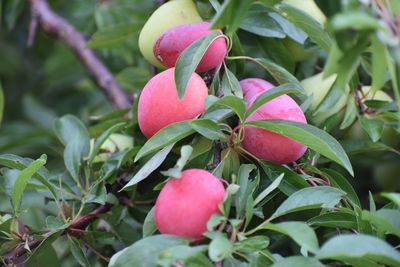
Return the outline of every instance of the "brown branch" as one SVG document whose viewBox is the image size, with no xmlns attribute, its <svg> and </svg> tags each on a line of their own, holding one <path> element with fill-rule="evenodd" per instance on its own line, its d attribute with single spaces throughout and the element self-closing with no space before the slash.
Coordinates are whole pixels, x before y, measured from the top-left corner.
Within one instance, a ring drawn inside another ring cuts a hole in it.
<svg viewBox="0 0 400 267">
<path fill-rule="evenodd" d="M 84 234 L 84 230 L 87 228 L 90 223 L 97 219 L 99 215 L 103 214 L 109 211 L 113 205 L 108 203 L 105 204 L 98 207 L 92 211 L 84 215 L 77 217 L 72 223 L 64 232 L 63 234 L 66 234 L 75 236 L 80 237 Z M 25 244 L 21 244 L 14 249 L 8 253 L 4 255 L 4 259 L 6 263 L 11 265 L 15 265 L 19 262 L 19 258 L 24 255 L 27 251 Z M 30 250 L 37 248 L 45 239 L 35 239 L 29 236 L 27 243 Z"/>
<path fill-rule="evenodd" d="M 115 107 L 120 108 L 130 108 L 131 104 L 128 97 L 122 89 L 117 83 L 111 73 L 95 54 L 94 51 L 86 47 L 86 41 L 84 36 L 71 25 L 71 24 L 51 10 L 46 0 L 29 0 L 32 16 L 30 35 L 28 39 L 28 44 L 33 41 L 35 29 L 35 23 L 39 22 L 45 32 L 53 34 L 73 51 L 77 56 L 85 67 L 92 78 Z"/>
</svg>

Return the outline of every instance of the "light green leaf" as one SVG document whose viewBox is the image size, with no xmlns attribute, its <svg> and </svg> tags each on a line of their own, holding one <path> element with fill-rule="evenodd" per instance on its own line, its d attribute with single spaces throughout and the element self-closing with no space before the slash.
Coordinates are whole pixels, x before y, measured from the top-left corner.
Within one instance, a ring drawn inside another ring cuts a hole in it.
<svg viewBox="0 0 400 267">
<path fill-rule="evenodd" d="M 238 116 L 241 121 L 243 121 L 244 114 L 246 110 L 246 107 L 243 101 L 243 100 L 238 97 L 234 96 L 224 96 L 223 98 L 219 99 L 211 104 L 208 108 L 208 110 L 210 110 L 215 107 L 220 106 L 225 106 L 230 108 Z"/>
<path fill-rule="evenodd" d="M 255 206 L 259 203 L 266 197 L 274 190 L 279 187 L 280 184 L 284 176 L 284 173 L 282 173 L 267 187 L 255 198 L 254 203 L 253 205 Z"/>
<path fill-rule="evenodd" d="M 146 178 L 163 163 L 169 153 L 172 149 L 175 143 L 171 143 L 173 144 L 168 145 L 155 154 L 152 158 L 147 161 L 143 166 L 129 181 L 121 190 L 125 190 L 125 189 L 138 183 Z"/>
<path fill-rule="evenodd" d="M 194 130 L 203 136 L 211 140 L 218 140 L 224 138 L 225 135 L 222 133 L 221 128 L 217 123 L 211 120 L 207 119 L 202 119 L 200 120 L 195 120 L 191 121 L 191 125 Z"/>
<path fill-rule="evenodd" d="M 143 226 L 143 230 L 142 228 L 143 234 L 143 238 L 145 238 L 152 235 L 152 234 L 156 232 L 157 228 L 155 224 L 155 217 L 154 219 L 155 213 L 155 205 L 147 214 L 144 221 Z"/>
<path fill-rule="evenodd" d="M 381 231 L 385 233 L 390 233 L 400 237 L 400 212 L 399 210 L 389 209 L 382 209 L 375 212 L 372 212 L 365 210 L 362 211 L 362 219 L 368 221 L 375 226 L 378 230 L 379 231 Z"/>
<path fill-rule="evenodd" d="M 332 187 L 324 186 L 320 186 L 314 187 L 305 188 L 295 192 L 284 201 L 273 214 L 270 218 L 275 218 L 292 212 L 309 209 L 324 208 L 334 208 L 338 204 L 340 200 L 345 194 L 343 191 Z"/>
<path fill-rule="evenodd" d="M 125 267 L 127 266 L 144 267 L 156 266 L 158 258 L 161 252 L 172 247 L 180 245 L 186 245 L 189 243 L 188 239 L 180 237 L 169 235 L 157 235 L 153 236 L 147 237 L 138 241 L 126 248 L 114 254 L 110 260 L 108 267 Z"/>
<path fill-rule="evenodd" d="M 211 260 L 215 262 L 218 262 L 222 260 L 231 255 L 231 254 L 233 250 L 233 245 L 227 238 L 222 235 L 219 235 L 212 239 L 212 240 L 209 246 L 208 254 Z"/>
<path fill-rule="evenodd" d="M 295 267 L 323 267 L 326 265 L 324 265 L 316 259 L 314 258 L 309 258 L 301 256 L 292 256 L 277 261 L 270 267 L 290 267 L 288 266 Z"/>
<path fill-rule="evenodd" d="M 175 166 L 176 167 L 171 168 L 166 171 L 162 171 L 161 173 L 166 176 L 171 177 L 177 178 L 181 177 L 181 172 L 185 166 L 191 155 L 193 151 L 193 148 L 189 145 L 185 145 L 181 147 L 180 153 L 180 157 L 177 162 Z"/>
<path fill-rule="evenodd" d="M 179 99 L 182 99 L 185 93 L 186 88 L 193 73 L 196 69 L 203 56 L 212 42 L 218 38 L 222 38 L 222 34 L 217 31 L 214 31 L 209 34 L 200 38 L 194 42 L 183 51 L 179 57 L 176 63 L 175 68 L 175 81 Z"/>
<path fill-rule="evenodd" d="M 400 193 L 382 193 L 380 194 L 383 198 L 384 197 L 388 199 L 394 203 L 400 208 Z"/>
<path fill-rule="evenodd" d="M 381 89 L 384 85 L 386 81 L 387 63 L 385 59 L 385 48 L 383 43 L 376 37 L 375 36 L 372 40 L 371 50 L 372 54 L 372 82 L 371 89 L 372 93 L 374 93 Z"/>
<path fill-rule="evenodd" d="M 382 120 L 376 119 L 369 119 L 363 116 L 360 118 L 360 122 L 361 126 L 367 133 L 373 142 L 377 142 L 381 137 L 382 133 L 383 133 L 384 123 Z"/>
<path fill-rule="evenodd" d="M 302 222 L 284 222 L 277 224 L 267 223 L 262 225 L 262 227 L 257 227 L 258 230 L 262 229 L 266 229 L 278 232 L 288 236 L 292 239 L 299 245 L 309 251 L 313 253 L 317 253 L 319 249 L 318 240 L 316 235 L 313 229 L 306 224 Z"/>
<path fill-rule="evenodd" d="M 246 122 L 246 125 L 250 125 L 269 130 L 287 137 L 306 145 L 313 150 L 343 166 L 352 176 L 354 174 L 352 167 L 347 155 L 339 143 L 330 135 L 324 131 L 314 126 L 302 123 L 292 121 L 276 120 L 261 120 L 257 121 Z"/>
<path fill-rule="evenodd" d="M 26 168 L 22 170 L 19 174 L 12 190 L 12 203 L 16 214 L 18 214 L 19 213 L 20 205 L 22 198 L 23 194 L 28 183 L 31 178 L 39 169 L 45 165 L 47 160 L 47 156 L 43 154 L 40 158 L 30 163 Z"/>
<path fill-rule="evenodd" d="M 340 260 L 344 261 L 362 259 L 377 262 L 391 266 L 400 266 L 400 253 L 384 241 L 376 237 L 370 236 L 363 234 L 343 234 L 334 237 L 327 241 L 316 255 L 320 259 L 327 259 Z"/>
<path fill-rule="evenodd" d="M 224 93 L 225 96 L 232 95 L 232 93 L 236 96 L 240 98 L 243 98 L 243 94 L 241 86 L 238 80 L 234 74 L 227 68 L 225 68 L 225 73 L 222 80 L 222 89 Z"/>
</svg>

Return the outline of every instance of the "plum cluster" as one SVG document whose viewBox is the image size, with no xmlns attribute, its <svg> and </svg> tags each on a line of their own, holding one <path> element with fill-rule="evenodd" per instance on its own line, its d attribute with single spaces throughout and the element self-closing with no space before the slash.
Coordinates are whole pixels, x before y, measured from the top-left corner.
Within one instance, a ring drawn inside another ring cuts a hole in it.
<svg viewBox="0 0 400 267">
<path fill-rule="evenodd" d="M 140 129 L 146 137 L 150 138 L 163 128 L 173 123 L 196 118 L 205 111 L 205 100 L 208 95 L 208 88 L 199 73 L 205 72 L 216 68 L 222 63 L 227 53 L 227 44 L 225 38 L 218 38 L 208 47 L 197 68 L 190 78 L 183 98 L 179 100 L 174 77 L 174 68 L 178 58 L 185 49 L 198 39 L 211 33 L 209 22 L 203 22 L 191 0 L 174 0 L 166 3 L 159 7 L 151 16 L 142 29 L 139 39 L 139 46 L 143 55 L 150 63 L 161 68 L 169 68 L 150 79 L 143 89 L 139 99 L 138 110 L 138 121 Z M 189 169 L 182 172 L 180 177 L 171 178 L 162 189 L 156 202 L 155 209 L 155 222 L 158 229 L 161 233 L 197 238 L 201 238 L 206 229 L 207 222 L 213 214 L 220 213 L 219 205 L 223 202 L 225 190 L 220 180 L 207 171 L 198 169 Z M 293 162 L 300 158 L 306 151 L 306 146 L 276 133 L 250 126 L 245 126 L 242 146 L 250 153 L 258 158 L 282 164 Z M 281 119 L 307 123 L 306 119 L 301 109 L 293 99 L 287 95 L 282 95 L 261 106 L 248 120 Z M 248 109 L 260 94 L 274 87 L 271 83 L 258 78 L 249 78 L 240 82 Z"/>
</svg>

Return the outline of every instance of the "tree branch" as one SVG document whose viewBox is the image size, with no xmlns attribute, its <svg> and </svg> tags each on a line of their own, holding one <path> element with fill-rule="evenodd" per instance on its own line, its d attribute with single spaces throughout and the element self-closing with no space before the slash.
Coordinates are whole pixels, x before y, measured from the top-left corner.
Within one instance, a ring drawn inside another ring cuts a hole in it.
<svg viewBox="0 0 400 267">
<path fill-rule="evenodd" d="M 88 226 L 92 222 L 99 217 L 99 215 L 103 214 L 107 212 L 111 209 L 113 205 L 109 203 L 104 204 L 106 205 L 102 205 L 96 208 L 92 211 L 84 215 L 77 217 L 67 229 L 62 233 L 79 237 L 83 235 L 84 231 Z M 17 264 L 20 260 L 19 258 L 27 252 L 26 243 L 28 248 L 32 250 L 38 247 L 46 238 L 36 239 L 32 237 L 28 237 L 25 245 L 21 244 L 14 249 L 8 253 L 4 255 L 4 259 L 7 264 Z"/>
<path fill-rule="evenodd" d="M 117 83 L 111 73 L 95 54 L 93 50 L 86 48 L 86 41 L 83 35 L 64 19 L 51 10 L 46 0 L 29 0 L 32 16 L 32 20 L 37 20 L 45 32 L 53 34 L 71 49 L 72 49 L 93 79 L 113 105 L 118 108 L 130 108 L 131 104 L 128 97 L 122 89 Z M 28 39 L 28 43 L 33 42 L 36 21 L 32 21 L 31 26 L 30 35 Z"/>
</svg>

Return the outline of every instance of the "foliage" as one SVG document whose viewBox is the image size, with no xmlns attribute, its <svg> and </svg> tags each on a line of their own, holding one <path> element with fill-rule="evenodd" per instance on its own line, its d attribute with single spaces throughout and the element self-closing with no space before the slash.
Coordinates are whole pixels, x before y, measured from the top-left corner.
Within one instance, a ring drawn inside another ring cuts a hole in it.
<svg viewBox="0 0 400 267">
<path fill-rule="evenodd" d="M 132 110 L 115 110 L 94 84 L 72 52 L 39 29 L 33 48 L 26 48 L 25 43 L 29 25 L 28 2 L 16 0 L 7 0 L 0 3 L 1 24 L 0 41 L 0 258 L 5 266 L 15 250 L 22 249 L 14 264 L 31 266 L 85 266 L 367 266 L 400 266 L 400 193 L 399 173 L 400 169 L 400 34 L 399 30 L 400 6 L 397 0 L 379 1 L 315 1 L 328 18 L 324 26 L 308 14 L 290 5 L 290 1 L 266 0 L 261 1 L 197 0 L 196 4 L 204 20 L 210 20 L 215 28 L 223 28 L 225 37 L 215 31 L 188 47 L 177 62 L 175 74 L 179 97 L 183 96 L 188 80 L 208 46 L 217 38 L 229 39 L 230 51 L 220 67 L 203 75 L 210 85 L 211 94 L 206 101 L 206 110 L 199 118 L 168 125 L 147 141 L 138 128 L 137 103 L 140 90 L 157 70 L 149 65 L 140 54 L 137 42 L 139 32 L 156 5 L 155 1 L 123 0 L 51 1 L 51 6 L 81 31 L 90 37 L 87 46 L 94 49 L 113 73 L 121 87 L 134 98 Z M 154 222 L 154 202 L 169 176 L 175 176 L 187 168 L 208 169 L 226 182 L 226 195 L 221 207 L 222 214 L 211 217 L 204 240 L 193 242 L 187 238 L 158 234 Z M 240 146 L 242 130 L 247 124 L 284 135 L 308 146 L 308 152 L 296 163 L 281 165 L 257 159 Z M 257 108 L 283 94 L 290 94 L 303 109 L 310 124 L 303 124 L 281 120 L 247 121 Z M 310 109 L 312 96 L 307 95 L 299 81 L 323 70 L 325 76 L 337 74 L 336 80 L 316 109 Z M 262 77 L 278 86 L 260 95 L 248 110 L 238 80 L 249 77 Z M 347 106 L 321 123 L 316 123 L 318 114 L 331 109 L 345 93 Z M 361 92 L 361 85 L 371 85 L 372 95 L 384 91 L 392 97 L 392 102 L 368 98 Z M 295 61 L 295 52 L 289 42 L 307 56 L 299 62 Z M 107 140 L 116 133 L 134 138 Z M 229 151 L 221 157 L 221 149 Z M 238 154 L 241 163 L 234 162 Z"/>
</svg>

